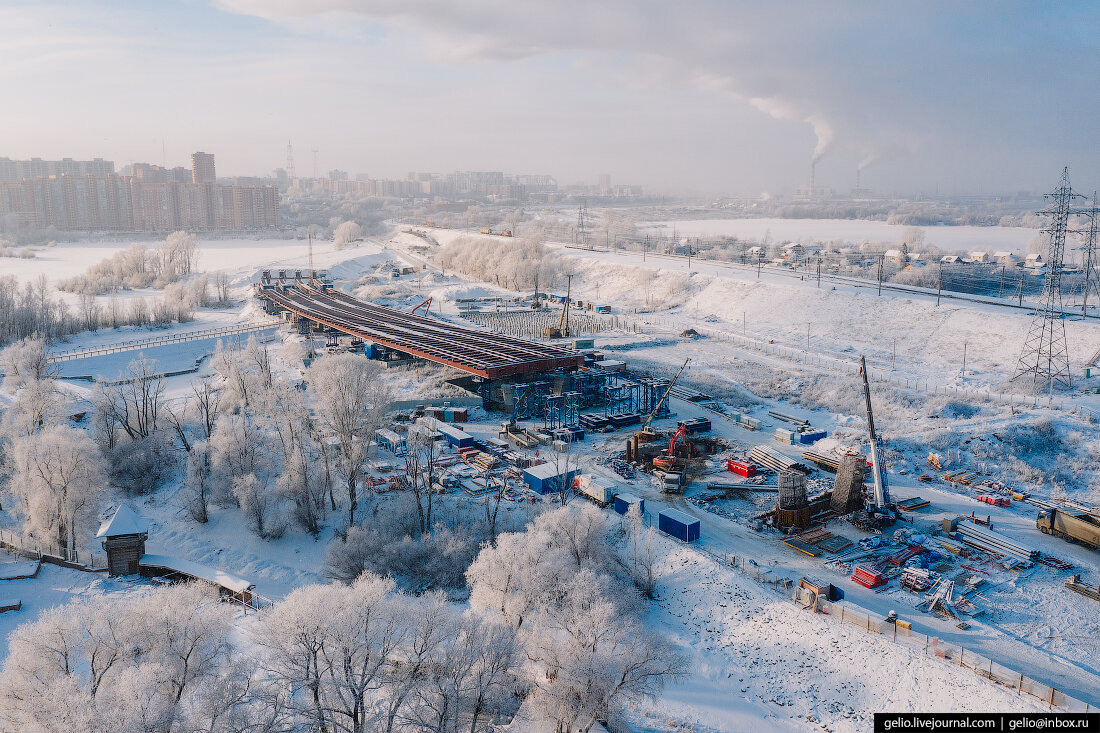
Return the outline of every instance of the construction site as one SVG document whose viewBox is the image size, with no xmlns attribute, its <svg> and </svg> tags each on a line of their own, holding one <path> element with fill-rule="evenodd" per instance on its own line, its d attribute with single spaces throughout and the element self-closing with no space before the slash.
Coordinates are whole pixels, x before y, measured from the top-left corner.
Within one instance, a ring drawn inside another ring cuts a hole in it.
<svg viewBox="0 0 1100 733">
<path fill-rule="evenodd" d="M 524 506 L 585 500 L 625 517 L 635 510 L 657 532 L 712 556 L 735 558 L 824 612 L 840 601 L 850 614 L 974 647 L 990 659 L 1029 660 L 1034 648 L 1054 643 L 1069 659 L 1083 659 L 1084 650 L 1066 640 L 1100 610 L 1100 508 L 1009 476 L 989 459 L 964 461 L 961 448 L 948 449 L 901 434 L 888 411 L 883 432 L 880 406 L 893 398 L 881 353 L 828 352 L 830 378 L 847 397 L 841 412 L 738 387 L 713 394 L 704 385 L 718 373 L 729 383 L 761 385 L 760 373 L 787 378 L 799 369 L 770 355 L 782 354 L 771 339 L 737 341 L 714 327 L 717 317 L 658 320 L 588 297 L 594 289 L 570 275 L 551 288 L 524 294 L 470 286 L 461 278 L 443 276 L 420 245 L 405 248 L 400 236 L 390 241 L 388 258 L 353 280 L 311 267 L 261 271 L 252 291 L 266 315 L 281 318 L 314 359 L 324 352 L 357 352 L 399 375 L 430 367 L 446 396 L 403 400 L 377 432 L 367 474 L 372 493 L 400 491 L 413 456 L 430 446 L 433 490 L 450 501 Z M 1015 375 L 1018 383 L 1038 384 L 1040 393 L 1068 378 L 1055 289 L 1036 313 Z M 1027 617 L 1037 598 L 1066 622 L 1052 626 L 1051 641 L 1033 637 Z M 1071 676 L 1050 659 L 1039 666 L 1044 678 L 1083 699 Z M 1001 441 L 1016 428 L 1013 413 L 977 441 Z M 1079 623 L 1062 609 L 1085 613 Z M 766 358 L 754 364 L 753 347 Z"/>
</svg>

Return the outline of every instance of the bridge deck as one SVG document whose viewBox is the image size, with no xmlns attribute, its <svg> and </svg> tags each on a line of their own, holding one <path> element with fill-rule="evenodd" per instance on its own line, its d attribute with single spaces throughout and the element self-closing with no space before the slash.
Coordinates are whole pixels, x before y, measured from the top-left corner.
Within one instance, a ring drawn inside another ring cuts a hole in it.
<svg viewBox="0 0 1100 733">
<path fill-rule="evenodd" d="M 364 302 L 338 291 L 321 291 L 299 280 L 293 289 L 260 290 L 260 295 L 274 304 L 301 317 L 330 327 L 341 332 L 437 363 L 444 364 L 481 377 L 495 378 L 581 366 L 584 356 L 570 349 L 458 325 Z"/>
</svg>

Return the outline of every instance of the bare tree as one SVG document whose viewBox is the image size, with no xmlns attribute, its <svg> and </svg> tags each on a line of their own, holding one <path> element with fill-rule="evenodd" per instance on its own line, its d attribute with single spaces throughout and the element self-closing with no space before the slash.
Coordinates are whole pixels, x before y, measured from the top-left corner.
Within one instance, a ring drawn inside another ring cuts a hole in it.
<svg viewBox="0 0 1100 733">
<path fill-rule="evenodd" d="M 336 463 L 346 486 L 348 503 L 347 510 L 348 527 L 354 524 L 359 498 L 359 487 L 364 465 L 368 458 L 370 443 L 392 401 L 392 392 L 381 376 L 381 367 L 375 362 L 354 354 L 339 354 L 322 358 L 314 362 L 309 371 L 309 386 L 312 393 L 319 427 L 322 434 L 332 438 L 336 444 Z"/>
<path fill-rule="evenodd" d="M 439 445 L 430 432 L 410 431 L 406 437 L 404 486 L 414 494 L 419 531 L 423 533 L 432 529 L 433 490 L 432 486 L 436 479 L 437 462 L 441 452 Z"/>
</svg>

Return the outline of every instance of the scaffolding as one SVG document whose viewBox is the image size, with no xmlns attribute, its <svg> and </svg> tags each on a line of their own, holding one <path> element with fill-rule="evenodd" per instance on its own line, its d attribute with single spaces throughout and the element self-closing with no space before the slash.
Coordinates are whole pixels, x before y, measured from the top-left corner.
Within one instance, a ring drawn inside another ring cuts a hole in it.
<svg viewBox="0 0 1100 733">
<path fill-rule="evenodd" d="M 557 395 L 550 395 L 545 398 L 544 427 L 548 431 L 563 428 L 574 428 L 580 425 L 580 414 L 579 405 L 581 394 L 574 391 L 570 391 Z"/>
<path fill-rule="evenodd" d="M 509 385 L 513 391 L 513 403 L 512 422 L 522 419 L 527 419 L 545 414 L 546 406 L 546 400 L 551 394 L 552 383 L 545 381 L 537 381 L 524 384 L 515 384 Z"/>
</svg>

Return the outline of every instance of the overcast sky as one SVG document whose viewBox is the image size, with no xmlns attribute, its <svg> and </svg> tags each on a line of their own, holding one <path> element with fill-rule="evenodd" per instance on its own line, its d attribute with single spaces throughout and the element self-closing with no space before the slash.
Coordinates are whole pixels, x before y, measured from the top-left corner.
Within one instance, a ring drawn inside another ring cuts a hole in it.
<svg viewBox="0 0 1100 733">
<path fill-rule="evenodd" d="M 221 0 L 32 2 L 0 0 L 0 157 L 109 157 L 117 162 L 161 162 L 163 139 L 169 165 L 184 165 L 195 149 L 215 153 L 219 175 L 268 173 L 285 164 L 287 140 L 292 141 L 298 175 L 312 175 L 314 147 L 321 175 L 334 167 L 375 177 L 402 177 L 409 171 L 487 170 L 553 174 L 563 183 L 594 182 L 599 174 L 665 191 L 787 192 L 808 180 L 811 160 L 818 156 L 817 184 L 848 190 L 863 162 L 863 184 L 886 191 L 1034 191 L 1052 188 L 1064 164 L 1081 191 L 1100 187 L 1099 4 L 1092 2 L 777 2 L 770 0 Z"/>
</svg>

